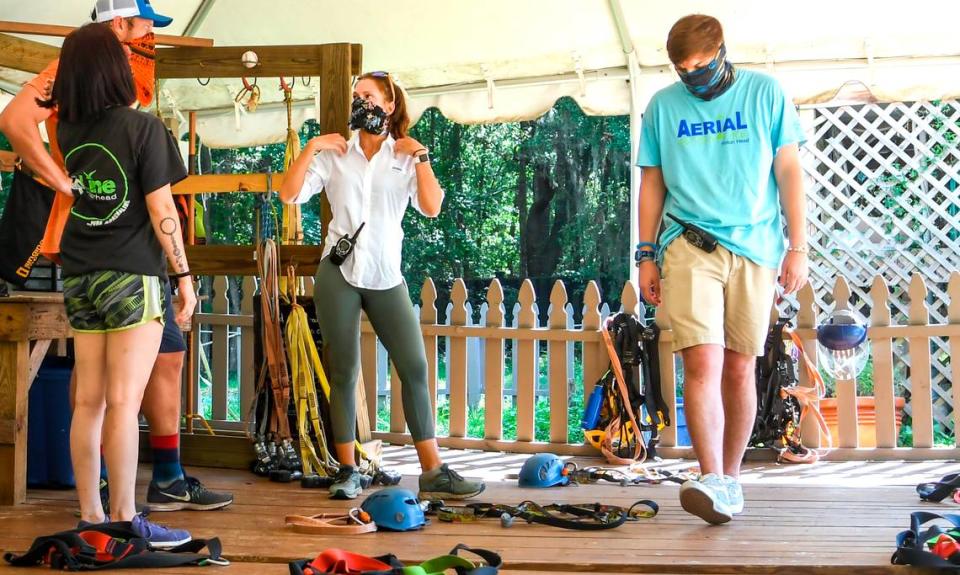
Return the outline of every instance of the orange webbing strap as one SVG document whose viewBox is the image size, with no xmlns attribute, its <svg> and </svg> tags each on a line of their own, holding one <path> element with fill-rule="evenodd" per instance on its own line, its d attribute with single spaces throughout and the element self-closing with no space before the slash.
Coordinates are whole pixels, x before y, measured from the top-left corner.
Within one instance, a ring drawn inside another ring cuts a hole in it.
<svg viewBox="0 0 960 575">
<path fill-rule="evenodd" d="M 358 508 L 353 508 L 346 514 L 339 513 L 325 514 L 319 514 L 311 516 L 293 515 L 286 516 L 285 521 L 286 526 L 291 528 L 294 532 L 307 534 L 330 535 L 354 535 L 375 532 L 377 527 L 368 514 Z"/>
<path fill-rule="evenodd" d="M 617 465 L 627 465 L 644 461 L 646 457 L 646 451 L 641 428 L 631 406 L 628 390 L 626 386 L 620 359 L 616 352 L 608 329 L 604 327 L 601 332 L 611 364 L 618 390 L 628 417 L 628 422 L 622 422 L 624 414 L 620 413 L 613 417 L 604 432 L 604 436 L 601 442 L 601 451 L 609 463 Z M 636 443 L 632 459 L 623 458 L 613 453 L 613 437 L 621 433 L 621 428 L 626 425 L 632 425 Z"/>
<path fill-rule="evenodd" d="M 261 296 L 260 300 L 262 316 L 263 347 L 269 373 L 274 401 L 274 419 L 270 428 L 283 439 L 291 438 L 287 414 L 287 409 L 290 399 L 290 386 L 283 338 L 281 333 L 280 320 L 277 260 L 278 255 L 276 245 L 273 240 L 267 239 L 258 246 L 257 253 L 258 272 L 261 280 Z"/>
<path fill-rule="evenodd" d="M 827 438 L 828 449 L 832 449 L 832 435 L 816 403 L 825 396 L 826 392 L 823 379 L 813 362 L 805 351 L 802 341 L 794 331 L 784 328 L 799 351 L 806 371 L 813 385 L 812 387 L 805 387 L 795 386 L 791 388 L 781 389 L 781 393 L 795 397 L 801 406 L 800 422 L 801 422 L 809 415 L 813 416 L 819 428 L 821 434 Z M 785 459 L 798 462 L 806 462 L 810 457 L 792 457 L 785 455 Z M 809 452 L 817 456 L 814 460 L 819 459 L 815 450 Z"/>
</svg>

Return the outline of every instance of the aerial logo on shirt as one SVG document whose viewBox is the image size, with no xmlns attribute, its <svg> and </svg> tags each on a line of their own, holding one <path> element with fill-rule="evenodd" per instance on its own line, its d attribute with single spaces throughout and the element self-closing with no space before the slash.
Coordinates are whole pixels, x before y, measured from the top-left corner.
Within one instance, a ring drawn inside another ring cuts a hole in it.
<svg viewBox="0 0 960 575">
<path fill-rule="evenodd" d="M 688 137 L 707 136 L 714 135 L 716 139 L 721 140 L 731 137 L 728 133 L 743 133 L 748 127 L 742 112 L 738 111 L 731 117 L 697 122 L 693 122 L 683 119 L 680 120 L 677 132 L 677 139 Z"/>
<path fill-rule="evenodd" d="M 73 188 L 75 192 L 75 202 L 70 213 L 92 227 L 108 224 L 120 217 L 129 208 L 127 177 L 117 158 L 108 148 L 96 143 L 86 143 L 74 148 L 64 157 L 73 181 Z"/>
</svg>

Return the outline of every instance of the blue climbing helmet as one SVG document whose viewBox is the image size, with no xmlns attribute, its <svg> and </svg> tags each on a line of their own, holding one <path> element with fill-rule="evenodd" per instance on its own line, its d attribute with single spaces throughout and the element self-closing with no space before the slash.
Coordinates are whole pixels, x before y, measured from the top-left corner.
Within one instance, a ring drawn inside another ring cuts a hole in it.
<svg viewBox="0 0 960 575">
<path fill-rule="evenodd" d="M 525 461 L 519 473 L 519 486 L 524 487 L 544 488 L 555 486 L 564 486 L 569 484 L 570 479 L 566 472 L 564 463 L 558 456 L 547 453 L 533 455 Z"/>
<path fill-rule="evenodd" d="M 818 361 L 827 373 L 836 379 L 849 380 L 855 379 L 864 368 L 869 356 L 869 342 L 867 338 L 867 323 L 850 310 L 836 310 L 829 315 L 826 320 L 817 327 Z"/>
<path fill-rule="evenodd" d="M 361 509 L 369 514 L 371 518 L 378 528 L 396 531 L 406 531 L 419 529 L 428 523 L 423 511 L 415 494 L 409 490 L 397 486 L 385 488 L 369 495 L 361 505 Z"/>
<path fill-rule="evenodd" d="M 854 349 L 865 341 L 867 334 L 867 326 L 849 310 L 839 310 L 830 314 L 824 323 L 817 328 L 817 339 L 819 344 L 831 351 L 846 351 Z"/>
</svg>

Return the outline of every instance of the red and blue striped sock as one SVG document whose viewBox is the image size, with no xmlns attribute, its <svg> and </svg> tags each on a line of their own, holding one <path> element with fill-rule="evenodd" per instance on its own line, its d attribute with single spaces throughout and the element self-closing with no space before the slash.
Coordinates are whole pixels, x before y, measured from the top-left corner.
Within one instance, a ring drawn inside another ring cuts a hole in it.
<svg viewBox="0 0 960 575">
<path fill-rule="evenodd" d="M 150 434 L 150 441 L 153 463 L 152 481 L 160 487 L 165 488 L 176 481 L 185 478 L 180 462 L 179 445 L 179 434 L 160 436 Z"/>
</svg>

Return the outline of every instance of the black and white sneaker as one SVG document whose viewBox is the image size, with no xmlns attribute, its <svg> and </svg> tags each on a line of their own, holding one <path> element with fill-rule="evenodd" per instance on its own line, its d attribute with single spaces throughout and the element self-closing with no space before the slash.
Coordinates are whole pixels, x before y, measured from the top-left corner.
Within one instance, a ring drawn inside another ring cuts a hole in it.
<svg viewBox="0 0 960 575">
<path fill-rule="evenodd" d="M 151 482 L 148 489 L 147 502 L 151 510 L 158 511 L 199 510 L 203 511 L 219 509 L 230 505 L 233 501 L 233 495 L 229 493 L 222 493 L 207 490 L 197 478 L 187 476 L 164 488 L 159 487 L 155 482 Z"/>
</svg>

